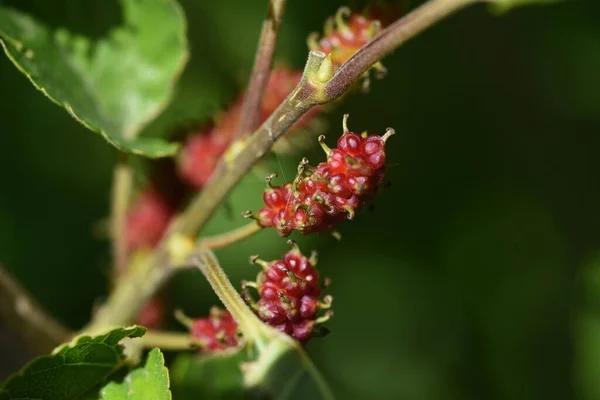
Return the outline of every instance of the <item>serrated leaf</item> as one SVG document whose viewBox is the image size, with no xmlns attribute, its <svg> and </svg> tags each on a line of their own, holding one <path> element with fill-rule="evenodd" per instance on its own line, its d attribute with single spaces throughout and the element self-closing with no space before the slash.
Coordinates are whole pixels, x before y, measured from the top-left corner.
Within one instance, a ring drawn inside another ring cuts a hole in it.
<svg viewBox="0 0 600 400">
<path fill-rule="evenodd" d="M 169 376 L 167 368 L 164 365 L 164 358 L 158 347 L 149 352 L 145 366 L 129 373 L 125 379 L 121 383 L 111 382 L 100 391 L 100 400 L 171 400 L 171 393 L 169 389 Z"/>
<path fill-rule="evenodd" d="M 5 7 L 0 7 L 0 42 L 7 56 L 15 65 L 41 91 L 89 129 L 99 133 L 120 150 L 151 157 L 162 157 L 174 154 L 178 145 L 156 138 L 145 138 L 136 136 L 144 126 L 166 107 L 171 97 L 175 81 L 182 70 L 188 58 L 188 46 L 185 31 L 185 16 L 175 0 L 121 0 L 124 11 L 124 25 L 114 29 L 108 37 L 95 41 L 60 30 L 52 31 L 29 16 Z"/>
<path fill-rule="evenodd" d="M 142 336 L 145 332 L 144 328 L 137 326 L 127 328 L 121 328 L 113 330 L 103 335 L 92 337 L 84 335 L 76 338 L 69 343 L 60 346 L 50 355 L 39 357 L 30 362 L 19 372 L 8 379 L 0 388 L 0 400 L 23 400 L 30 399 L 59 400 L 67 400 L 79 398 L 102 383 L 111 375 L 124 365 L 124 359 L 119 342 L 125 338 L 133 338 Z"/>
<path fill-rule="evenodd" d="M 172 389 L 176 400 L 193 400 L 201 398 L 212 399 L 222 399 L 233 400 L 246 398 L 243 378 L 240 368 L 240 363 L 247 361 L 247 354 L 246 349 L 240 349 L 235 351 L 208 355 L 184 354 L 179 355 L 171 367 Z"/>
<path fill-rule="evenodd" d="M 500 14 L 504 13 L 516 7 L 527 5 L 537 4 L 537 5 L 557 3 L 566 0 L 495 0 L 490 3 L 490 7 L 493 12 Z"/>
</svg>

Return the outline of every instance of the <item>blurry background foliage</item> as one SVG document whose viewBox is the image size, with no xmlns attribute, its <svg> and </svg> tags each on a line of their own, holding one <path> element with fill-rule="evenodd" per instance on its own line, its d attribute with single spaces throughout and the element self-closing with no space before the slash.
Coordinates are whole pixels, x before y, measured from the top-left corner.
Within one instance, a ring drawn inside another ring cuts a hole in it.
<svg viewBox="0 0 600 400">
<path fill-rule="evenodd" d="M 342 226 L 342 244 L 329 237 L 296 238 L 305 250 L 318 249 L 322 273 L 332 278 L 336 315 L 328 325 L 332 332 L 326 339 L 312 341 L 307 348 L 341 399 L 600 399 L 600 261 L 595 262 L 600 246 L 600 1 L 580 0 L 545 6 L 522 7 L 496 18 L 482 5 L 463 11 L 422 34 L 383 61 L 390 73 L 383 81 L 374 81 L 370 95 L 353 95 L 329 117 L 328 141 L 332 144 L 341 132 L 341 114 L 350 113 L 350 129 L 381 133 L 390 125 L 399 133 L 389 141 L 389 178 L 393 185 L 375 199 L 375 209 Z M 3 55 L 0 59 L 0 121 L 0 261 L 55 315 L 75 329 L 88 320 L 92 306 L 106 295 L 110 243 L 98 234 L 99 221 L 107 216 L 111 173 L 116 151 L 35 90 Z M 177 88 L 175 101 L 147 131 L 158 136 L 182 123 L 208 117 L 235 97 L 248 75 L 266 2 L 240 0 L 214 1 L 180 0 L 188 19 L 192 58 Z M 120 8 L 116 0 L 5 0 L 0 3 L 18 8 L 50 24 L 96 38 L 120 21 Z M 305 40 L 341 4 L 313 0 L 289 1 L 278 47 L 278 58 L 301 69 L 307 53 Z M 278 257 L 287 246 L 272 229 L 218 254 L 233 283 L 256 276 L 256 268 L 247 264 L 247 255 L 259 253 L 267 259 Z M 193 316 L 206 314 L 217 299 L 198 272 L 178 276 L 168 290 L 171 302 Z M 240 225 L 239 211 L 259 208 L 264 178 L 252 173 L 232 195 L 233 217 L 221 210 L 206 231 L 217 232 Z M 17 369 L 28 355 L 16 336 L 0 324 L 0 378 Z M 281 159 L 284 174 L 290 178 L 301 155 Z M 317 148 L 307 155 L 315 164 L 325 157 Z M 269 169 L 281 169 L 273 158 Z"/>
</svg>

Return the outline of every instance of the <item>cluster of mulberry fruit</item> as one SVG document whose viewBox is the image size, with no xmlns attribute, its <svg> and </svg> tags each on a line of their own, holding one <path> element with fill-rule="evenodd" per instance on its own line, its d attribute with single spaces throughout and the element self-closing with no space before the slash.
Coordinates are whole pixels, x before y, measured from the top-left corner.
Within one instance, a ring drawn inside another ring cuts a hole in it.
<svg viewBox="0 0 600 400">
<path fill-rule="evenodd" d="M 355 133 L 348 131 L 346 114 L 343 121 L 343 133 L 337 142 L 337 147 L 332 149 L 326 145 L 324 136 L 319 136 L 319 141 L 328 158 L 313 168 L 305 158 L 300 162 L 296 179 L 281 186 L 272 185 L 273 175 L 267 178 L 268 188 L 262 193 L 265 206 L 253 216 L 261 227 L 274 227 L 280 236 L 289 236 L 294 230 L 304 234 L 330 232 L 345 219 L 353 219 L 356 213 L 376 192 L 384 177 L 386 156 L 385 141 L 395 132 L 389 128 L 382 136 Z M 170 190 L 154 183 L 141 191 L 126 216 L 126 239 L 129 252 L 153 248 L 159 243 L 171 220 L 190 191 L 203 188 L 209 181 L 220 159 L 235 139 L 242 111 L 243 93 L 215 122 L 187 131 L 181 151 L 163 181 L 174 183 L 182 190 Z M 264 267 L 255 282 L 243 282 L 244 297 L 261 320 L 303 343 L 311 337 L 325 331 L 321 324 L 331 316 L 331 296 L 326 296 L 321 300 L 322 287 L 314 256 L 306 258 L 292 241 L 293 248 L 279 260 L 266 262 L 255 256 L 250 260 Z M 329 55 L 336 70 L 394 19 L 397 9 L 372 5 L 361 12 L 352 13 L 344 6 L 326 22 L 323 36 L 319 39 L 316 33 L 309 37 L 308 43 L 311 50 L 319 50 Z M 187 321 L 191 336 L 204 352 L 215 353 L 239 345 L 238 326 L 229 312 L 213 307 L 208 317 Z M 263 123 L 301 81 L 302 71 L 279 67 L 271 72 L 259 111 L 259 123 Z M 137 322 L 151 328 L 159 328 L 164 318 L 164 301 L 158 296 L 149 301 L 139 313 Z M 306 127 L 323 108 L 315 106 L 289 129 L 288 135 Z M 249 294 L 248 287 L 257 288 L 259 300 L 255 302 Z M 385 68 L 379 63 L 373 69 L 384 74 Z M 365 74 L 364 86 L 368 84 L 368 73 Z"/>
<path fill-rule="evenodd" d="M 199 351 L 206 353 L 218 353 L 230 348 L 236 348 L 239 343 L 238 326 L 230 313 L 223 309 L 216 307 L 211 307 L 208 317 L 192 319 L 180 313 L 176 314 L 177 318 L 189 329 L 192 340 L 195 346 L 197 346 Z"/>
<path fill-rule="evenodd" d="M 299 166 L 296 179 L 281 186 L 271 186 L 272 176 L 267 178 L 268 186 L 263 195 L 265 207 L 259 210 L 256 216 L 253 216 L 262 227 L 274 227 L 281 236 L 288 236 L 295 230 L 305 234 L 330 231 L 345 219 L 353 219 L 356 211 L 370 198 L 375 194 L 384 177 L 385 167 L 385 142 L 394 132 L 390 127 L 383 136 L 363 134 L 359 135 L 348 130 L 346 123 L 348 115 L 345 114 L 343 124 L 344 134 L 339 138 L 336 149 L 330 149 L 324 142 L 324 136 L 318 138 L 327 155 L 327 160 L 314 167 L 308 165 L 308 161 L 304 159 Z"/>
<path fill-rule="evenodd" d="M 294 247 L 279 260 L 268 262 L 262 260 L 257 257 L 251 257 L 251 263 L 258 264 L 264 269 L 258 274 L 256 282 L 243 282 L 244 297 L 261 320 L 298 340 L 300 343 L 304 343 L 315 333 L 322 323 L 329 319 L 332 314 L 330 310 L 321 316 L 317 316 L 321 310 L 330 308 L 332 300 L 331 296 L 325 296 L 322 302 L 320 298 L 322 290 L 319 280 L 319 274 L 315 267 L 316 263 L 316 252 L 309 258 L 305 257 L 294 242 L 287 241 Z M 248 287 L 254 287 L 259 292 L 259 301 L 254 301 L 248 292 Z"/>
</svg>

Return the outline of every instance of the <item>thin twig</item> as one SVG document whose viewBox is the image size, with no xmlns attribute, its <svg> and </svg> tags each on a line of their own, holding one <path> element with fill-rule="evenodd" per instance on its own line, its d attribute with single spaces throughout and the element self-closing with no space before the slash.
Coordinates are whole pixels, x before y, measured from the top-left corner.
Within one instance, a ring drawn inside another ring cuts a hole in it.
<svg viewBox="0 0 600 400">
<path fill-rule="evenodd" d="M 58 345 L 68 340 L 73 333 L 59 322 L 48 314 L 42 307 L 33 300 L 29 293 L 0 266 L 0 319 L 7 322 L 24 340 L 31 349 L 40 354 L 49 352 Z"/>
<path fill-rule="evenodd" d="M 124 272 L 127 264 L 127 247 L 125 229 L 125 225 L 126 215 L 133 183 L 133 173 L 129 163 L 129 155 L 123 152 L 119 152 L 117 161 L 114 170 L 111 200 L 111 232 L 113 256 L 114 276 Z"/>
<path fill-rule="evenodd" d="M 208 249 L 215 250 L 223 248 L 247 238 L 248 238 L 261 231 L 262 227 L 255 222 L 252 222 L 237 229 L 217 235 L 199 238 L 199 246 Z"/>
<path fill-rule="evenodd" d="M 285 7 L 286 0 L 269 0 L 269 4 L 266 16 L 264 20 L 254 62 L 253 68 L 248 87 L 244 97 L 240 119 L 235 137 L 239 138 L 254 131 L 258 124 L 260 108 L 262 101 L 264 91 L 268 80 L 271 68 L 279 30 Z"/>
<path fill-rule="evenodd" d="M 467 6 L 484 0 L 430 0 L 385 29 L 337 71 L 333 74 L 331 61 L 324 53 L 310 51 L 301 82 L 254 134 L 241 144 L 237 141 L 232 145 L 239 149 L 233 154 L 226 156 L 206 187 L 193 199 L 188 207 L 171 225 L 167 234 L 155 251 L 145 267 L 120 282 L 108 301 L 89 327 L 93 329 L 104 329 L 109 325 L 122 325 L 131 321 L 158 287 L 152 288 L 152 283 L 158 285 L 166 279 L 169 268 L 164 266 L 171 265 L 169 243 L 175 236 L 195 237 L 205 225 L 223 200 L 235 186 L 272 147 L 277 139 L 281 137 L 297 120 L 313 106 L 326 103 L 338 97 L 358 80 L 367 68 L 409 39 L 449 14 Z M 145 289 L 141 292 L 135 285 L 143 285 Z M 152 278 L 152 282 L 146 280 L 147 276 Z"/>
<path fill-rule="evenodd" d="M 248 138 L 239 152 L 230 158 L 225 157 L 213 175 L 208 186 L 194 198 L 186 210 L 176 221 L 171 228 L 170 232 L 178 232 L 191 236 L 196 234 L 199 229 L 203 227 L 217 207 L 233 188 L 260 159 L 267 154 L 277 139 L 283 135 L 299 118 L 314 105 L 323 102 L 322 97 L 324 93 L 321 89 L 322 83 L 317 80 L 321 66 L 326 58 L 324 52 L 310 51 L 302 78 L 299 84 L 253 135 Z"/>
<path fill-rule="evenodd" d="M 140 340 L 143 346 L 149 348 L 158 347 L 164 350 L 172 350 L 176 351 L 185 350 L 190 350 L 198 347 L 201 343 L 196 342 L 189 333 L 154 330 L 148 330 Z"/>
</svg>

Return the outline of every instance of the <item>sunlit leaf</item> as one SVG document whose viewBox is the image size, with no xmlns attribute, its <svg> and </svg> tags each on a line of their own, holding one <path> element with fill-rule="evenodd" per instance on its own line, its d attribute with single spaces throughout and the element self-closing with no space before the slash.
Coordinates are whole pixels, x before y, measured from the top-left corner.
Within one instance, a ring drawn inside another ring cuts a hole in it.
<svg viewBox="0 0 600 400">
<path fill-rule="evenodd" d="M 0 6 L 0 42 L 8 57 L 23 74 L 43 93 L 88 128 L 101 134 L 112 144 L 121 150 L 150 157 L 162 157 L 174 154 L 178 145 L 155 138 L 136 137 L 141 129 L 164 109 L 170 100 L 173 86 L 188 58 L 188 46 L 185 31 L 185 17 L 175 0 L 121 0 L 124 12 L 124 24 L 111 31 L 108 37 L 95 41 L 61 30 L 53 31 L 26 14 Z"/>
<path fill-rule="evenodd" d="M 104 387 L 100 392 L 100 400 L 106 400 L 171 400 L 171 393 L 169 389 L 169 376 L 167 368 L 164 365 L 164 358 L 158 347 L 149 352 L 145 366 L 132 371 L 127 376 L 121 383 L 111 382 Z"/>
</svg>

